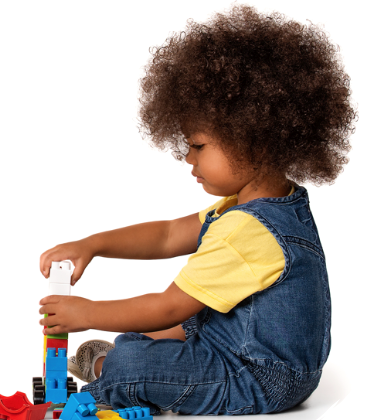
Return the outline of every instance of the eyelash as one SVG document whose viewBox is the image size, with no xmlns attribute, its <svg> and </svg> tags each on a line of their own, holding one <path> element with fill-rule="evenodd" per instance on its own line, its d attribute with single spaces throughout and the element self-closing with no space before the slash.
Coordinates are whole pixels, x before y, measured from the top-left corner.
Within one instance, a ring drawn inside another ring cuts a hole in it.
<svg viewBox="0 0 369 420">
<path fill-rule="evenodd" d="M 197 150 L 201 150 L 202 149 L 204 145 L 197 145 L 194 144 L 190 145 L 190 147 Z"/>
</svg>

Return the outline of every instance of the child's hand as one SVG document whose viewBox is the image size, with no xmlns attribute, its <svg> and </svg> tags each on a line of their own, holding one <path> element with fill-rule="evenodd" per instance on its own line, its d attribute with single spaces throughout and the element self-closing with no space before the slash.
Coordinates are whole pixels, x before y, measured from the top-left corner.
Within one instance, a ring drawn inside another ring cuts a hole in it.
<svg viewBox="0 0 369 420">
<path fill-rule="evenodd" d="M 42 331 L 45 335 L 58 334 L 69 332 L 77 332 L 89 329 L 88 316 L 87 317 L 88 311 L 93 302 L 84 298 L 72 296 L 66 296 L 52 295 L 44 298 L 39 302 L 42 306 L 39 311 L 40 314 L 53 314 L 40 320 L 41 325 L 47 326 L 48 327 Z"/>
<path fill-rule="evenodd" d="M 94 255 L 89 244 L 88 238 L 77 241 L 58 245 L 42 254 L 40 258 L 40 270 L 44 277 L 48 278 L 50 273 L 50 269 L 52 261 L 70 260 L 75 267 L 74 271 L 71 278 L 71 284 L 74 285 L 81 277 L 85 269 L 92 259 Z"/>
</svg>

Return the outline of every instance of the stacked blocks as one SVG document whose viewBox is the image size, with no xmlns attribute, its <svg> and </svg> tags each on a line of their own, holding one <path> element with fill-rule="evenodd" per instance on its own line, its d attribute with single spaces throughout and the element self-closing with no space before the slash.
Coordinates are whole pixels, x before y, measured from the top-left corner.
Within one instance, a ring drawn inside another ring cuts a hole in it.
<svg viewBox="0 0 369 420">
<path fill-rule="evenodd" d="M 71 394 L 67 403 L 60 417 L 61 420 L 98 420 L 96 414 L 98 410 L 95 404 L 96 402 L 89 392 L 79 393 Z"/>
<path fill-rule="evenodd" d="M 71 288 L 70 284 L 71 276 L 71 267 L 70 262 L 66 261 L 60 262 L 53 262 L 50 269 L 49 284 L 49 295 L 67 295 L 67 296 L 71 294 Z"/>
<path fill-rule="evenodd" d="M 58 355 L 56 355 L 56 348 L 47 348 L 46 364 L 46 373 L 45 382 L 46 388 L 45 401 L 48 402 L 50 401 L 56 404 L 61 403 L 67 403 L 67 365 L 66 348 L 58 348 Z"/>
<path fill-rule="evenodd" d="M 77 391 L 77 387 L 72 378 L 67 378 L 67 362 L 68 333 L 44 336 L 44 373 L 46 389 L 45 401 L 51 401 L 56 404 L 66 402 L 70 394 Z M 70 295 L 70 284 L 72 271 L 70 261 L 65 261 L 57 262 L 53 261 L 50 269 L 49 286 L 49 294 L 60 295 Z M 53 349 L 49 359 L 47 356 L 49 349 Z M 45 361 L 48 358 L 48 363 Z"/>
<path fill-rule="evenodd" d="M 49 295 L 71 295 L 71 288 L 70 284 L 71 278 L 71 266 L 69 261 L 63 261 L 59 262 L 53 261 L 50 269 L 49 284 Z M 57 352 L 59 348 L 65 348 L 67 352 L 68 342 L 68 333 L 62 333 L 64 334 L 50 335 L 46 335 L 44 338 L 44 367 L 43 376 L 47 375 L 46 374 L 46 365 L 45 367 L 47 348 L 55 348 Z M 48 314 L 45 314 L 44 317 L 48 317 Z"/>
<path fill-rule="evenodd" d="M 68 334 L 66 333 L 67 334 L 51 335 L 45 335 L 44 338 L 44 350 L 43 355 L 44 353 L 43 364 L 43 376 L 45 376 L 46 372 L 46 365 L 45 367 L 47 350 L 49 348 L 55 348 L 56 350 L 56 355 L 58 355 L 58 349 L 60 348 L 64 348 L 67 352 L 68 346 Z M 48 317 L 48 314 L 45 314 L 44 317 Z M 44 330 L 46 327 L 45 325 Z"/>
<path fill-rule="evenodd" d="M 55 404 L 66 403 L 71 393 L 77 392 L 77 385 L 71 377 L 67 377 L 67 359 L 68 337 L 67 333 L 44 336 L 43 367 L 43 377 L 33 378 L 33 398 L 35 404 L 40 404 L 44 402 L 51 402 Z M 53 261 L 50 269 L 49 284 L 49 294 L 58 295 L 70 295 L 71 265 L 69 261 L 65 261 L 57 262 Z M 45 313 L 45 318 L 49 315 Z"/>
</svg>

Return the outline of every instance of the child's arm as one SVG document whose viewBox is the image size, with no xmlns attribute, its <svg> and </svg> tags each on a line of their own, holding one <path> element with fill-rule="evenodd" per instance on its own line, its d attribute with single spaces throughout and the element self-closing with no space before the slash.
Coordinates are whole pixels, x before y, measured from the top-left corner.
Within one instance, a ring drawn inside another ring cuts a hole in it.
<svg viewBox="0 0 369 420">
<path fill-rule="evenodd" d="M 182 341 L 186 341 L 186 337 L 184 329 L 183 329 L 181 324 L 175 327 L 165 330 L 153 332 L 145 332 L 144 334 L 156 340 L 157 339 L 164 339 L 169 338 L 174 339 L 178 339 Z"/>
<path fill-rule="evenodd" d="M 54 314 L 40 320 L 40 324 L 49 327 L 44 330 L 44 334 L 56 334 L 94 329 L 117 332 L 124 332 L 133 331 L 142 333 L 169 329 L 183 322 L 203 309 L 205 305 L 184 292 L 173 282 L 166 291 L 162 293 L 148 294 L 128 299 L 111 301 L 91 301 L 83 298 L 71 296 L 49 296 L 41 300 L 40 314 L 50 313 Z"/>
<path fill-rule="evenodd" d="M 201 224 L 197 213 L 192 215 L 170 221 L 161 221 L 144 223 L 106 232 L 99 233 L 78 241 L 58 245 L 42 254 L 40 260 L 40 269 L 43 275 L 48 278 L 52 261 L 71 260 L 75 267 L 72 277 L 72 284 L 79 280 L 86 267 L 95 256 L 129 259 L 160 259 L 189 254 L 196 251 L 197 239 L 201 229 Z"/>
</svg>

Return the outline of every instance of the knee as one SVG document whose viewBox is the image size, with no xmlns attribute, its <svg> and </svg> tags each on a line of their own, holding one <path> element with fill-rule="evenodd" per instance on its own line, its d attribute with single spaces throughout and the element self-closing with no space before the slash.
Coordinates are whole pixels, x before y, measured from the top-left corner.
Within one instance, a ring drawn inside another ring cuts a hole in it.
<svg viewBox="0 0 369 420">
<path fill-rule="evenodd" d="M 149 364 L 151 363 L 149 360 L 147 347 L 153 339 L 143 335 L 135 333 L 126 333 L 118 336 L 115 340 L 115 347 L 108 352 L 102 366 L 101 381 L 127 383 L 142 379 L 142 373 L 146 372 Z"/>
</svg>

